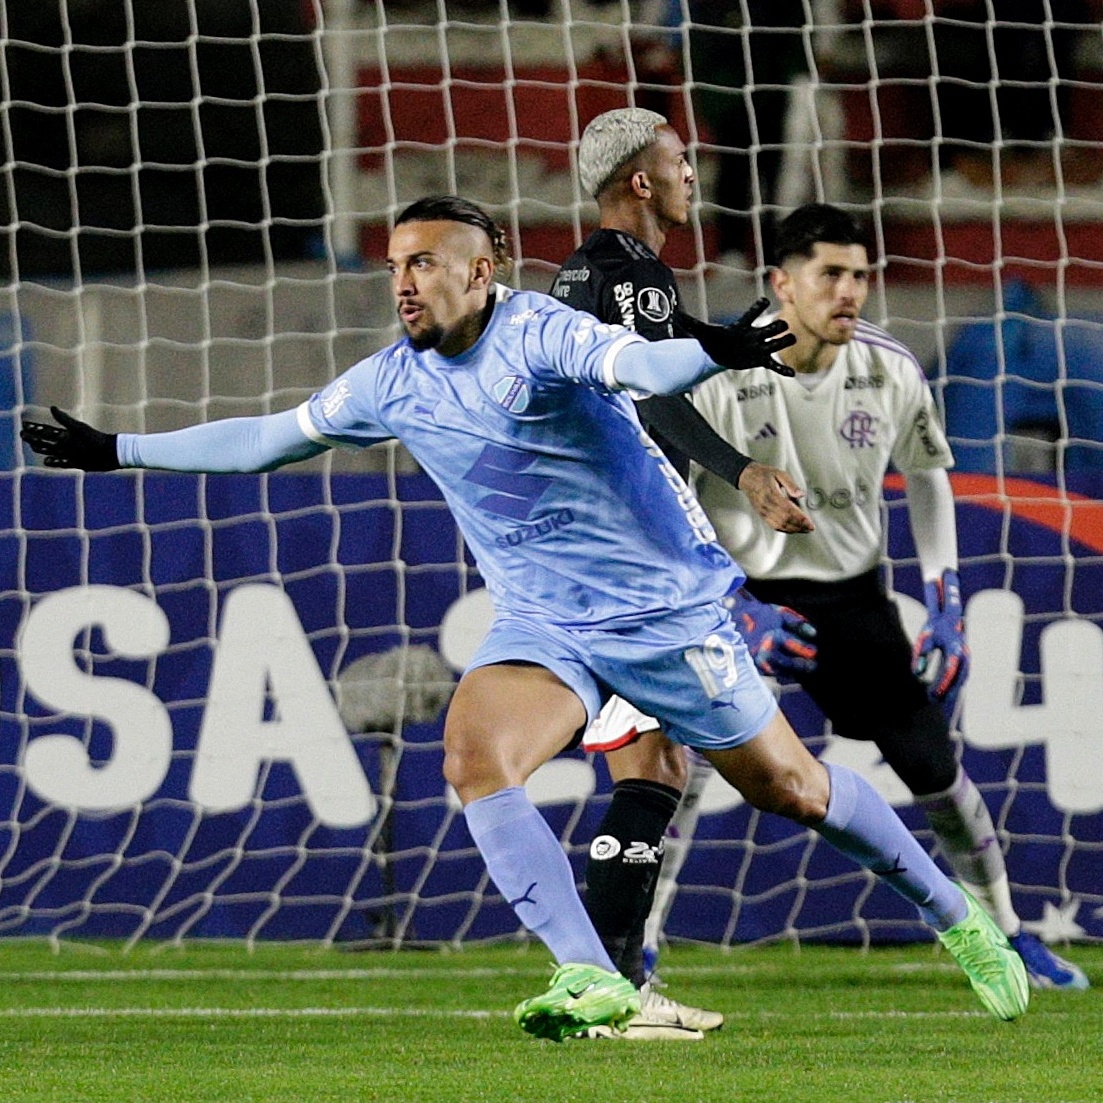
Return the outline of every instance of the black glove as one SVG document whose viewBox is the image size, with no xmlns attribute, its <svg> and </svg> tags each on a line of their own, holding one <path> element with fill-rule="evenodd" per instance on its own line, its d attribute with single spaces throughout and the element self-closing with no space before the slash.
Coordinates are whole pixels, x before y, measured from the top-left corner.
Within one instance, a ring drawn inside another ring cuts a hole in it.
<svg viewBox="0 0 1103 1103">
<path fill-rule="evenodd" d="M 49 410 L 61 427 L 24 420 L 20 435 L 34 452 L 45 457 L 45 466 L 56 468 L 74 468 L 89 471 L 110 471 L 120 468 L 117 453 L 117 435 L 104 433 L 74 418 L 53 405 Z"/>
<path fill-rule="evenodd" d="M 752 324 L 768 308 L 768 299 L 760 298 L 735 323 L 725 326 L 708 324 L 681 311 L 677 313 L 676 324 L 687 336 L 696 339 L 713 362 L 727 368 L 741 370 L 762 366 L 785 376 L 792 376 L 796 373 L 790 368 L 773 359 L 774 354 L 796 343 L 796 336 L 789 331 L 786 323 L 781 318 L 761 327 Z"/>
</svg>

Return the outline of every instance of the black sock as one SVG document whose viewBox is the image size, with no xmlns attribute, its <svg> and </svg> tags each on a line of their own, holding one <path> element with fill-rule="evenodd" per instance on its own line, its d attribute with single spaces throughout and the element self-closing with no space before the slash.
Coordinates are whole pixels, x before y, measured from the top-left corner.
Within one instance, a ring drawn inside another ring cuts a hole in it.
<svg viewBox="0 0 1103 1103">
<path fill-rule="evenodd" d="M 665 831 L 679 803 L 681 793 L 669 786 L 641 779 L 629 779 L 615 784 L 611 802 L 592 843 L 586 871 L 586 907 L 602 942 L 619 970 L 639 987 L 645 980 L 642 962 L 644 927 L 653 900 L 662 858 Z"/>
</svg>

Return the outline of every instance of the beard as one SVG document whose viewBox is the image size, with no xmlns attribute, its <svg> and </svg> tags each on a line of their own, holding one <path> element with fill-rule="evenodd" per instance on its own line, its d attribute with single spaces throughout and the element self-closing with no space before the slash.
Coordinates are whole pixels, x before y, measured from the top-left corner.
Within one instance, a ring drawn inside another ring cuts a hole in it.
<svg viewBox="0 0 1103 1103">
<path fill-rule="evenodd" d="M 444 337 L 443 327 L 438 324 L 434 324 L 417 334 L 412 333 L 407 328 L 407 333 L 411 346 L 418 352 L 436 348 Z"/>
</svg>

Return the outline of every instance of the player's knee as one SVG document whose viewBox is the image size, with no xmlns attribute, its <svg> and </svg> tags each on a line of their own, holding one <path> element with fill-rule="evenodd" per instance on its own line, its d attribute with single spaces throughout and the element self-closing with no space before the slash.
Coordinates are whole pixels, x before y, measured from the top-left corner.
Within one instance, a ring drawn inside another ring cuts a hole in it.
<svg viewBox="0 0 1103 1103">
<path fill-rule="evenodd" d="M 685 790 L 688 775 L 686 755 L 683 747 L 667 741 L 657 761 L 654 776 L 650 779 L 680 792 Z"/>
<path fill-rule="evenodd" d="M 497 756 L 488 754 L 485 745 L 481 747 L 477 741 L 452 739 L 446 742 L 443 772 L 445 780 L 453 787 L 463 804 L 495 792 L 511 784 L 503 765 Z"/>
<path fill-rule="evenodd" d="M 754 805 L 762 810 L 775 813 L 802 824 L 810 825 L 821 822 L 826 816 L 830 791 L 829 787 L 819 775 L 823 771 L 812 771 L 793 768 L 779 771 L 772 776 L 756 797 L 749 798 Z"/>
</svg>

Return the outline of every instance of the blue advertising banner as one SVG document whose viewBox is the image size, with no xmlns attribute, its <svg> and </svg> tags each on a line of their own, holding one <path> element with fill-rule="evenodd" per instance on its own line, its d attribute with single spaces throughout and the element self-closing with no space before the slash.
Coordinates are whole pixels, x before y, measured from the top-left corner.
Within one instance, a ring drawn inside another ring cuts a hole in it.
<svg viewBox="0 0 1103 1103">
<path fill-rule="evenodd" d="M 450 680 L 486 624 L 487 607 L 450 516 L 433 485 L 423 476 L 316 475 L 200 476 L 125 473 L 81 477 L 38 471 L 0 474 L 0 933 L 123 938 L 233 937 L 417 943 L 514 936 L 519 924 L 489 883 L 455 800 L 442 781 L 442 723 L 436 710 L 409 706 L 414 657 L 444 658 L 453 670 L 419 677 Z M 1075 487 L 955 475 L 964 592 L 975 667 L 958 716 L 964 761 L 993 810 L 1021 915 L 1043 938 L 1103 938 L 1103 487 L 1086 477 Z M 800 828 L 754 811 L 714 778 L 666 931 L 669 935 L 724 943 L 792 936 L 848 941 L 928 938 L 912 908 Z M 536 774 L 529 789 L 566 846 L 579 874 L 609 793 L 604 766 L 575 752 Z M 871 745 L 835 738 L 803 694 L 786 690 L 782 707 L 818 754 L 859 768 L 928 844 L 925 822 Z M 889 484 L 889 581 L 900 595 L 920 595 L 919 575 L 898 490 Z M 923 607 L 904 598 L 905 622 L 918 627 Z"/>
</svg>

